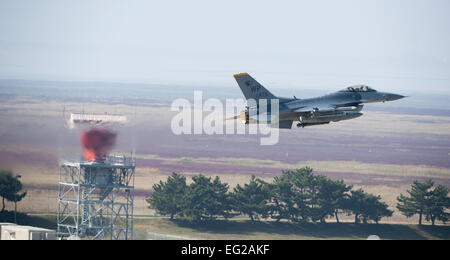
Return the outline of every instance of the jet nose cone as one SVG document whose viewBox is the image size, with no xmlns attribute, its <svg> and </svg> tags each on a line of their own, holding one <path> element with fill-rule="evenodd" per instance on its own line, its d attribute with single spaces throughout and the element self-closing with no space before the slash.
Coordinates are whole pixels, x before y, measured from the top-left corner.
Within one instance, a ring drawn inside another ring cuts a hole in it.
<svg viewBox="0 0 450 260">
<path fill-rule="evenodd" d="M 387 101 L 392 101 L 401 99 L 405 97 L 405 96 L 397 94 L 387 93 L 384 95 L 383 96 L 386 102 Z"/>
<path fill-rule="evenodd" d="M 389 96 L 389 100 L 392 101 L 401 99 L 405 97 L 405 96 L 397 94 L 390 94 Z"/>
</svg>

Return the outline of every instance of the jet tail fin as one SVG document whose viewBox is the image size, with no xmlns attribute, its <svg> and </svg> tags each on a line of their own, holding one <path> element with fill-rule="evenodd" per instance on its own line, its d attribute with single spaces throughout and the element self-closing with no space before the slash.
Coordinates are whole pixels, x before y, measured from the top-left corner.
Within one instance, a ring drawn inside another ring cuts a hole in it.
<svg viewBox="0 0 450 260">
<path fill-rule="evenodd" d="M 240 73 L 234 75 L 235 78 L 244 95 L 247 100 L 250 99 L 254 99 L 257 101 L 260 99 L 275 99 L 276 97 L 270 92 L 260 84 L 247 73 Z"/>
</svg>

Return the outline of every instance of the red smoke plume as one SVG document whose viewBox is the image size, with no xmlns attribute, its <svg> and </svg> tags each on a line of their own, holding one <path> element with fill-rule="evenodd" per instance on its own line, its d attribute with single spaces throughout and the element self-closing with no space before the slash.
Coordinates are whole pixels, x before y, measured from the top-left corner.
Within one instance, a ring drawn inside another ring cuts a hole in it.
<svg viewBox="0 0 450 260">
<path fill-rule="evenodd" d="M 100 162 L 104 161 L 107 154 L 115 145 L 116 137 L 116 133 L 110 131 L 106 129 L 94 129 L 96 128 L 86 131 L 82 132 L 81 138 L 83 153 L 84 158 L 90 161 L 95 161 Z"/>
</svg>

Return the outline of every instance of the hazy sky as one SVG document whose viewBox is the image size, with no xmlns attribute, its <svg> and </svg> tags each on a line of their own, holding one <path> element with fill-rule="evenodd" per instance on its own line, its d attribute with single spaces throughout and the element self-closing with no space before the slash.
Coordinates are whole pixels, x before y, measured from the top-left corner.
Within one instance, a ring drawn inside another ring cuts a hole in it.
<svg viewBox="0 0 450 260">
<path fill-rule="evenodd" d="M 364 1 L 360 0 L 270 1 L 257 0 L 253 1 L 232 0 L 222 1 L 201 0 L 177 1 L 166 0 L 162 1 L 38 0 L 0 0 L 0 78 L 99 81 L 114 81 L 177 84 L 224 85 L 235 84 L 232 74 L 240 72 L 249 72 L 259 81 L 270 88 L 284 87 L 303 88 L 339 89 L 353 84 L 364 83 L 381 90 L 393 90 L 405 94 L 422 90 L 445 93 L 450 93 L 450 0 L 382 0 Z"/>
</svg>

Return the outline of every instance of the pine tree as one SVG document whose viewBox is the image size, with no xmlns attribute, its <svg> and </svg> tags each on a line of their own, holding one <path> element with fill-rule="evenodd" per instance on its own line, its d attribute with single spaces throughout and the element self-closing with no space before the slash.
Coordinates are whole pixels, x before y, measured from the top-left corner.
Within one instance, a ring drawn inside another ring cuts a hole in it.
<svg viewBox="0 0 450 260">
<path fill-rule="evenodd" d="M 166 182 L 161 181 L 153 186 L 153 192 L 151 197 L 147 198 L 147 202 L 150 204 L 149 208 L 156 209 L 157 212 L 162 215 L 170 215 L 170 219 L 173 219 L 176 214 L 183 212 L 185 202 L 186 190 L 187 192 L 186 178 L 181 175 L 176 173 L 172 173 L 168 178 Z"/>
<path fill-rule="evenodd" d="M 337 222 L 339 223 L 339 218 L 338 216 L 339 210 L 343 210 L 345 201 L 349 196 L 348 192 L 353 188 L 345 184 L 343 180 L 338 180 L 334 181 L 330 179 L 318 176 L 317 179 L 319 182 L 319 192 L 316 199 L 316 214 L 315 218 L 319 220 L 324 223 L 326 218 L 330 216 L 335 216 Z"/>
<path fill-rule="evenodd" d="M 267 183 L 262 180 L 257 178 L 253 174 L 249 183 L 242 186 L 238 184 L 234 189 L 234 191 L 232 195 L 233 199 L 233 207 L 236 211 L 249 216 L 252 221 L 258 220 L 260 217 L 264 218 L 268 218 L 269 207 L 268 202 L 270 199 L 270 191 Z"/>
<path fill-rule="evenodd" d="M 450 218 L 450 213 L 447 212 L 448 209 L 450 209 L 450 197 L 448 197 L 449 190 L 446 186 L 438 185 L 432 192 L 431 190 L 431 195 L 427 204 L 426 216 L 426 220 L 432 222 L 432 225 L 435 225 L 435 221 L 436 219 L 441 221 L 445 224 Z"/>
<path fill-rule="evenodd" d="M 208 178 L 201 174 L 192 178 L 193 182 L 189 185 L 187 194 L 186 195 L 186 204 L 184 210 L 185 215 L 197 221 L 206 220 L 212 220 L 219 216 L 227 218 L 231 216 L 231 203 L 230 196 L 228 192 L 228 184 L 222 183 L 217 175 L 213 182 L 210 177 Z"/>
<path fill-rule="evenodd" d="M 281 219 L 287 219 L 293 221 L 305 221 L 310 220 L 325 223 L 326 218 L 334 215 L 339 223 L 338 212 L 344 208 L 344 203 L 349 195 L 348 193 L 353 186 L 347 186 L 342 180 L 334 181 L 328 178 L 324 175 L 314 175 L 313 170 L 309 167 L 305 167 L 300 169 L 283 171 L 281 176 L 274 178 L 274 182 L 270 185 L 272 192 L 271 215 L 279 221 Z"/>
<path fill-rule="evenodd" d="M 16 203 L 22 200 L 27 194 L 27 192 L 19 193 L 22 189 L 23 186 L 18 177 L 14 177 L 12 172 L 10 171 L 6 171 L 2 170 L 0 173 L 0 195 L 2 198 L 2 209 L 1 211 L 3 212 L 5 208 L 5 199 L 12 202 Z"/>
<path fill-rule="evenodd" d="M 406 192 L 410 195 L 405 197 L 402 193 L 397 199 L 398 201 L 397 208 L 402 214 L 409 218 L 417 214 L 419 215 L 419 225 L 423 225 L 422 224 L 423 215 L 427 212 L 428 205 L 430 202 L 430 197 L 432 194 L 430 189 L 435 185 L 431 179 L 422 183 L 418 181 L 414 181 L 413 186 L 412 184 L 411 189 Z"/>
<path fill-rule="evenodd" d="M 367 193 L 360 188 L 354 192 L 352 189 L 350 197 L 346 200 L 345 207 L 348 211 L 354 214 L 354 219 L 355 224 L 359 223 L 361 220 L 363 223 L 367 223 L 371 220 L 377 223 L 384 217 L 389 217 L 393 215 L 393 211 L 389 210 L 387 204 L 381 201 L 381 197 L 368 193 Z"/>
<path fill-rule="evenodd" d="M 364 202 L 365 196 L 364 192 L 361 188 L 355 191 L 352 190 L 351 193 L 350 197 L 346 200 L 345 207 L 346 209 L 354 215 L 354 222 L 355 224 L 359 223 L 360 217 L 360 216 L 364 211 Z"/>
<path fill-rule="evenodd" d="M 388 209 L 388 205 L 384 202 L 381 201 L 381 197 L 371 194 L 367 194 L 366 203 L 367 203 L 366 210 L 363 214 L 364 216 L 367 220 L 371 220 L 378 224 L 380 220 L 384 217 L 391 217 L 393 213 L 394 212 Z"/>
<path fill-rule="evenodd" d="M 7 195 L 8 181 L 8 176 L 11 176 L 12 178 L 12 173 L 8 171 L 1 171 L 0 174 L 0 195 L 2 198 L 2 207 L 1 211 L 2 213 L 5 209 L 5 200 Z"/>
<path fill-rule="evenodd" d="M 295 219 L 298 214 L 298 210 L 295 206 L 295 202 L 293 198 L 294 197 L 293 186 L 287 179 L 282 176 L 278 177 L 278 176 L 274 178 L 274 182 L 268 185 L 272 195 L 269 204 L 269 215 L 273 218 L 278 222 L 283 219 L 291 220 Z"/>
<path fill-rule="evenodd" d="M 277 220 L 286 219 L 293 221 L 305 221 L 309 219 L 311 215 L 310 208 L 312 197 L 315 190 L 313 186 L 313 180 L 312 169 L 308 167 L 305 167 L 300 169 L 296 169 L 295 171 L 287 170 L 282 171 L 282 175 L 274 178 L 274 182 L 270 186 L 272 191 L 271 216 L 277 219 Z"/>
</svg>

